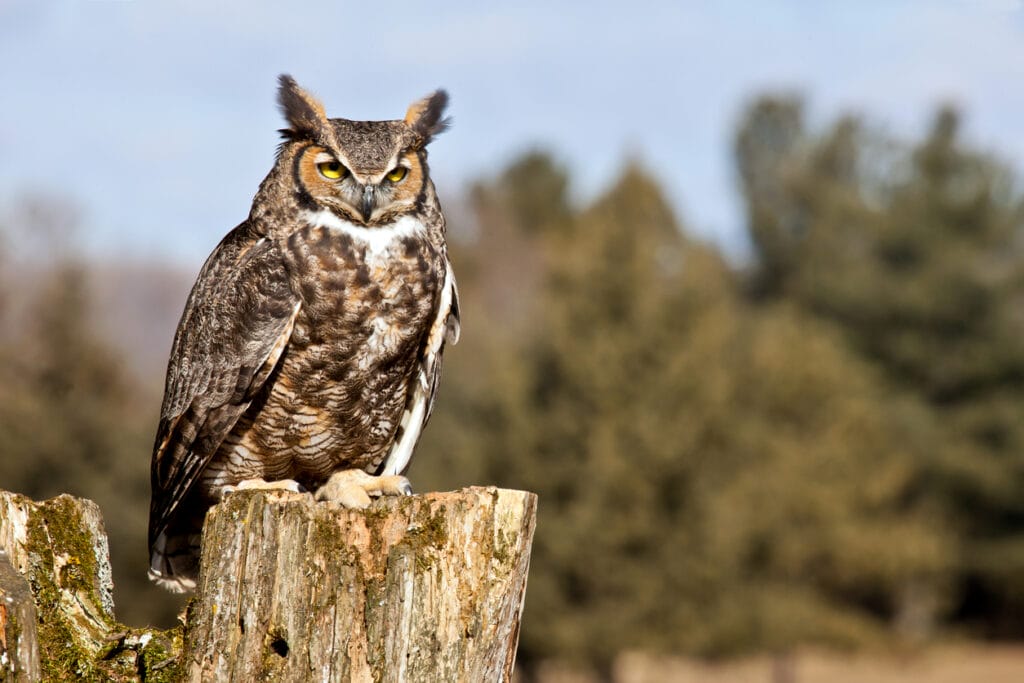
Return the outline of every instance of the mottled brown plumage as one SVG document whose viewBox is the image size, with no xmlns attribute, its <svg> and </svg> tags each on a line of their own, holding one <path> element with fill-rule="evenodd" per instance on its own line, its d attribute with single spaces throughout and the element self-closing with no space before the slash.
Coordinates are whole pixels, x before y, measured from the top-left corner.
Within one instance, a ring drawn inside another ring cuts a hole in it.
<svg viewBox="0 0 1024 683">
<path fill-rule="evenodd" d="M 447 125 L 441 118 L 448 97 L 441 91 L 412 105 L 404 120 L 363 122 L 326 118 L 321 104 L 283 75 L 278 98 L 288 123 L 275 165 L 258 190 L 248 219 L 228 234 L 207 260 L 188 299 L 173 344 L 153 457 L 150 527 L 151 578 L 167 588 L 183 591 L 194 583 L 200 532 L 205 512 L 226 490 L 248 480 L 293 480 L 310 491 L 320 489 L 338 471 L 357 470 L 373 475 L 399 475 L 404 471 L 432 407 L 444 344 L 458 337 L 458 302 L 445 243 L 443 218 L 426 161 L 426 144 Z"/>
</svg>

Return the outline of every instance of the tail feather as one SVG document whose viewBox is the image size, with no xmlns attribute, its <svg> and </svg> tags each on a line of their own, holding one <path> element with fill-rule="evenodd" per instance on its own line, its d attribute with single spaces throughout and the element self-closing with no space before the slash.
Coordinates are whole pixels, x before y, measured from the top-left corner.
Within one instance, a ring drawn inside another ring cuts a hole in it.
<svg viewBox="0 0 1024 683">
<path fill-rule="evenodd" d="M 163 531 L 156 539 L 152 547 L 150 568 L 148 572 L 149 578 L 160 587 L 176 593 L 182 593 L 194 590 L 197 579 L 200 536 L 196 534 L 169 535 Z"/>
</svg>

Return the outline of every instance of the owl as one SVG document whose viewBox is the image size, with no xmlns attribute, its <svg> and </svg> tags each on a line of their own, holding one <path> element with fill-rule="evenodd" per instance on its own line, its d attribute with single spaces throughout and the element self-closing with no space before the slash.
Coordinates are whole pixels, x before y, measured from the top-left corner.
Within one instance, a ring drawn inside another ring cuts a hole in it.
<svg viewBox="0 0 1024 683">
<path fill-rule="evenodd" d="M 235 488 L 284 487 L 357 508 L 369 504 L 370 496 L 411 494 L 405 472 L 420 434 L 430 415 L 438 385 L 444 345 L 457 342 L 460 326 L 457 288 L 447 254 L 444 219 L 427 164 L 427 144 L 449 125 L 443 115 L 448 96 L 441 90 L 411 105 L 403 120 L 367 121 L 327 118 L 322 104 L 285 74 L 279 78 L 278 100 L 287 123 L 274 165 L 256 193 L 248 218 L 222 240 L 203 266 L 189 296 L 173 341 L 151 466 L 152 495 L 149 521 L 150 579 L 178 593 L 195 587 L 202 524 L 207 509 Z"/>
</svg>

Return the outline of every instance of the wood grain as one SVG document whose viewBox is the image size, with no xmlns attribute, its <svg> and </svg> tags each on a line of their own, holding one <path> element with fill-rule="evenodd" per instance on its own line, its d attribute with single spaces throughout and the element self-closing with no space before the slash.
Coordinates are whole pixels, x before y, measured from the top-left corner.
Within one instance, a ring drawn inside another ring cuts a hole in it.
<svg viewBox="0 0 1024 683">
<path fill-rule="evenodd" d="M 537 500 L 533 493 L 492 488 L 471 488 L 456 492 L 380 499 L 365 510 L 348 510 L 334 504 L 314 502 L 308 494 L 245 491 L 233 494 L 209 512 L 204 530 L 202 560 L 197 596 L 188 615 L 185 661 L 189 681 L 503 681 L 511 678 L 525 591 Z"/>
</svg>

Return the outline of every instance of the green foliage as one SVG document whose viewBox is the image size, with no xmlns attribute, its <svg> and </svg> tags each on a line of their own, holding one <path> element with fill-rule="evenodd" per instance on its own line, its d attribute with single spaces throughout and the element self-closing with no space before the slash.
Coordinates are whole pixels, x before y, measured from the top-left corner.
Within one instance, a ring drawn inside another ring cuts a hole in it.
<svg viewBox="0 0 1024 683">
<path fill-rule="evenodd" d="M 923 403 L 934 419 L 916 422 L 919 436 L 935 444 L 920 467 L 936 506 L 944 507 L 961 528 L 958 568 L 961 616 L 995 615 L 1008 634 L 1024 631 L 1019 584 L 1008 576 L 1021 576 L 1022 523 L 1024 519 L 1024 430 L 1019 416 L 1024 397 L 1024 319 L 1020 315 L 1024 276 L 1021 230 L 1024 225 L 1024 200 L 1010 171 L 988 155 L 967 148 L 959 139 L 959 115 L 952 109 L 940 109 L 925 140 L 910 147 L 891 140 L 850 118 L 817 135 L 802 127 L 799 103 L 762 100 L 750 109 L 738 135 L 737 148 L 749 218 L 759 257 L 755 288 L 760 295 L 789 302 L 831 324 L 865 360 L 880 371 L 895 390 Z M 780 106 L 786 111 L 786 144 L 777 145 Z M 757 239 L 758 235 L 783 236 L 776 239 Z"/>
<path fill-rule="evenodd" d="M 872 364 L 858 356 L 834 327 L 785 302 L 748 301 L 736 275 L 712 249 L 687 239 L 655 182 L 635 164 L 592 206 L 565 209 L 564 194 L 546 195 L 516 184 L 519 173 L 507 173 L 475 192 L 480 238 L 457 262 L 474 276 L 459 282 L 468 308 L 465 343 L 452 351 L 437 412 L 412 476 L 436 487 L 486 481 L 538 491 L 541 503 L 522 641 L 524 661 L 565 656 L 604 667 L 623 648 L 725 654 L 813 641 L 853 647 L 879 641 L 897 628 L 911 635 L 927 629 L 952 599 L 949 591 L 957 539 L 932 500 L 920 494 L 934 437 L 933 418 L 913 396 L 895 393 Z M 492 268 L 536 274 L 521 280 L 522 319 L 500 306 L 471 308 L 508 283 L 486 277 Z M 511 168 L 556 168 L 531 156 Z M 524 196 L 539 204 L 525 210 Z"/>
</svg>

